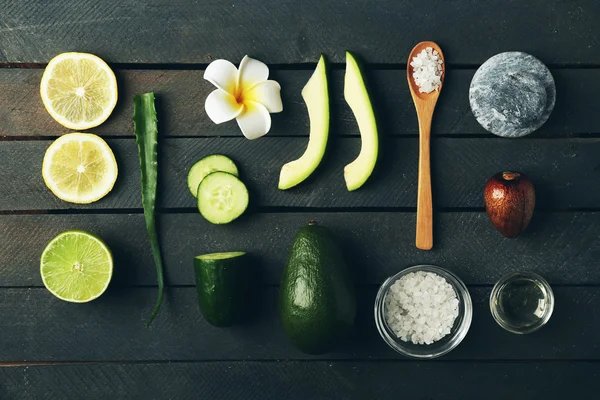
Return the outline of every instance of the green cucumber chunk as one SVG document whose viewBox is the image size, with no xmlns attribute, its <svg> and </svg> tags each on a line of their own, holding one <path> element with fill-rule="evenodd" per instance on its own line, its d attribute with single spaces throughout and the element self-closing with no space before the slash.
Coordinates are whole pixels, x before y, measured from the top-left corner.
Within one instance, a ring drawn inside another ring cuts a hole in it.
<svg viewBox="0 0 600 400">
<path fill-rule="evenodd" d="M 190 169 L 188 173 L 187 180 L 188 187 L 191 193 L 195 197 L 197 197 L 198 188 L 202 180 L 209 174 L 213 172 L 220 171 L 229 173 L 238 177 L 238 170 L 236 165 L 229 157 L 219 154 L 214 154 L 205 157 L 195 163 Z"/>
<path fill-rule="evenodd" d="M 207 261 L 216 260 L 220 260 L 238 257 L 242 256 L 247 253 L 243 252 L 222 252 L 220 253 L 214 253 L 197 256 L 198 259 Z"/>
<path fill-rule="evenodd" d="M 247 302 L 250 277 L 250 266 L 245 252 L 229 252 L 227 253 L 216 253 L 197 256 L 194 260 L 194 265 L 199 309 L 207 322 L 215 326 L 222 327 L 229 326 L 237 322 L 243 314 L 244 306 Z"/>
<path fill-rule="evenodd" d="M 249 201 L 249 195 L 246 186 L 235 176 L 229 173 L 219 171 L 211 173 L 204 178 L 198 187 L 197 202 L 198 208 L 200 213 L 205 219 L 214 224 L 226 224 L 236 219 L 244 213 L 247 208 Z"/>
</svg>

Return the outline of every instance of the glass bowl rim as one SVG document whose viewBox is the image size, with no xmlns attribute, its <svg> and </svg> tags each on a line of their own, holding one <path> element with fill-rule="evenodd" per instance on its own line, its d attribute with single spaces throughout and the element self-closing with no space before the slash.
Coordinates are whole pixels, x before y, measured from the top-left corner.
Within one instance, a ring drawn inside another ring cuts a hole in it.
<svg viewBox="0 0 600 400">
<path fill-rule="evenodd" d="M 490 294 L 489 303 L 490 311 L 495 322 L 501 327 L 507 331 L 516 334 L 527 334 L 535 332 L 547 324 L 553 313 L 555 300 L 553 291 L 547 280 L 537 273 L 529 271 L 519 271 L 506 274 L 495 284 Z M 499 295 L 501 289 L 509 282 L 515 278 L 519 278 L 520 277 L 524 277 L 532 279 L 540 283 L 547 295 L 547 299 L 548 305 L 545 310 L 543 318 L 538 321 L 527 328 L 519 330 L 508 324 L 501 318 L 494 304 Z"/>
<path fill-rule="evenodd" d="M 470 294 L 465 284 L 457 275 L 450 271 L 435 265 L 427 264 L 421 264 L 406 268 L 389 277 L 381 284 L 376 297 L 374 310 L 376 327 L 380 335 L 386 343 L 395 351 L 405 356 L 418 359 L 432 359 L 446 354 L 458 346 L 462 341 L 466 335 L 472 322 L 473 308 Z M 416 271 L 432 272 L 442 276 L 453 288 L 461 305 L 463 310 L 457 318 L 460 318 L 460 323 L 454 333 L 449 335 L 450 339 L 438 349 L 429 353 L 416 353 L 407 348 L 407 347 L 401 339 L 395 337 L 389 330 L 383 316 L 384 305 L 384 301 L 391 285 L 401 277 Z"/>
</svg>

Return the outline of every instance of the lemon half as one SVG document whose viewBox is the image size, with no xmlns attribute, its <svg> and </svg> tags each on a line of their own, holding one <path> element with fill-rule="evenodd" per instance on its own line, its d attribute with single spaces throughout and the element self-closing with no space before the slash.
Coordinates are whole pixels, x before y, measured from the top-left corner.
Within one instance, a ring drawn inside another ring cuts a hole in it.
<svg viewBox="0 0 600 400">
<path fill-rule="evenodd" d="M 71 52 L 59 54 L 50 61 L 43 74 L 40 87 L 41 98 L 46 109 L 57 122 L 68 128 L 76 130 L 90 129 L 103 123 L 111 114 L 117 102 L 118 94 L 116 78 L 109 66 L 100 58 L 92 54 Z"/>
<path fill-rule="evenodd" d="M 95 135 L 87 133 L 71 133 L 62 136 L 50 145 L 45 154 L 42 167 L 42 176 L 47 187 L 60 199 L 73 203 L 88 204 L 100 199 L 111 191 L 118 176 L 118 168 L 113 152 L 103 139 Z"/>
</svg>

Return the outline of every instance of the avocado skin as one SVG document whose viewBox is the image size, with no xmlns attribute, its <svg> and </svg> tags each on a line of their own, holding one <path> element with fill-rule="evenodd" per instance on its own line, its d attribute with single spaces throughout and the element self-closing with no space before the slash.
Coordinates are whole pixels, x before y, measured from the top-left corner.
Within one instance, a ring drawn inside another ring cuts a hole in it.
<svg viewBox="0 0 600 400">
<path fill-rule="evenodd" d="M 346 264 L 328 229 L 312 222 L 299 230 L 293 243 L 288 261 L 283 272 L 279 298 L 279 309 L 284 331 L 298 349 L 309 354 L 319 354 L 329 351 L 333 345 L 354 323 L 356 311 L 356 303 L 354 287 Z"/>
</svg>

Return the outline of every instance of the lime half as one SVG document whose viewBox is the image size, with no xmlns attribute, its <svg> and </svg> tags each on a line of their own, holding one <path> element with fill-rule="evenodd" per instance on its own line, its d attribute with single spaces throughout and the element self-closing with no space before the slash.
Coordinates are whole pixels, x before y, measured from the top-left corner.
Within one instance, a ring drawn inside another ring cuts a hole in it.
<svg viewBox="0 0 600 400">
<path fill-rule="evenodd" d="M 82 303 L 90 301 L 102 295 L 108 286 L 112 276 L 113 268 L 113 260 L 110 250 L 104 242 L 96 236 L 87 232 L 76 230 L 71 230 L 60 234 L 50 241 L 42 253 L 40 270 L 42 279 L 45 286 L 52 294 L 61 299 L 69 302 Z"/>
</svg>

